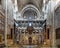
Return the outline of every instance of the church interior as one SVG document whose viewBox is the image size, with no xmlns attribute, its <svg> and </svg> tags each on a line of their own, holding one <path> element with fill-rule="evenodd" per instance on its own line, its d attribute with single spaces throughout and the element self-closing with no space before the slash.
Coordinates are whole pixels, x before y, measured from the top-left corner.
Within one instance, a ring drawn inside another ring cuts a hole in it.
<svg viewBox="0 0 60 48">
<path fill-rule="evenodd" d="M 60 14 L 60 0 L 0 0 L 0 48 L 60 48 L 60 16 L 59 18 Z"/>
</svg>

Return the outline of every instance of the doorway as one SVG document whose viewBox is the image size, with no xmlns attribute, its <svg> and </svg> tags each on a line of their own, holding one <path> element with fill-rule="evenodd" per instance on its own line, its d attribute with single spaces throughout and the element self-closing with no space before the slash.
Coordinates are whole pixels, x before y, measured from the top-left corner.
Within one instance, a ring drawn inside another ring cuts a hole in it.
<svg viewBox="0 0 60 48">
<path fill-rule="evenodd" d="M 29 37 L 29 45 L 33 44 L 32 43 L 32 37 Z"/>
</svg>

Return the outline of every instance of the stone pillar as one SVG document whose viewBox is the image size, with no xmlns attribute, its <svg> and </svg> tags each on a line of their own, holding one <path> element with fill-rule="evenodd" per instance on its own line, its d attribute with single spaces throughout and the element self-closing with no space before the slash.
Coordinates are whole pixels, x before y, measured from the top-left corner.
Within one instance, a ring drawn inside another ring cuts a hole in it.
<svg viewBox="0 0 60 48">
<path fill-rule="evenodd" d="M 5 18 L 5 42 L 6 48 L 7 48 L 7 44 L 8 46 L 7 41 L 7 26 L 8 28 L 7 23 L 7 0 L 5 0 L 6 5 L 5 3 L 6 7 L 5 14 L 6 17 Z"/>
<path fill-rule="evenodd" d="M 56 37 L 55 26 L 55 19 L 54 12 L 56 11 L 53 11 L 52 16 L 52 21 L 51 19 L 52 23 L 52 29 L 51 27 L 52 31 L 52 48 L 57 48 L 56 43 Z"/>
<path fill-rule="evenodd" d="M 52 38 L 52 48 L 57 48 L 56 43 L 56 33 L 54 27 L 50 28 L 52 29 L 52 34 L 51 32 L 52 36 L 51 35 Z"/>
</svg>

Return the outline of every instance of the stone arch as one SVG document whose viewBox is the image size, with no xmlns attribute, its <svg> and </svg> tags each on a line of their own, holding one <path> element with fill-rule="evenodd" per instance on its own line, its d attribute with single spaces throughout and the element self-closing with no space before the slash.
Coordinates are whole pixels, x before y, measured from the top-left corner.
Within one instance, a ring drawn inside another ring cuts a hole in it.
<svg viewBox="0 0 60 48">
<path fill-rule="evenodd" d="M 55 29 L 59 28 L 60 26 L 60 4 L 55 10 L 54 14 L 55 22 Z"/>
<path fill-rule="evenodd" d="M 55 7 L 55 11 L 60 5 L 60 0 Z"/>
<path fill-rule="evenodd" d="M 21 11 L 21 16 L 23 16 L 24 12 L 30 9 L 36 12 L 38 17 L 39 15 L 40 17 L 40 13 L 38 9 L 38 8 L 33 5 L 29 4 L 30 5 L 26 5 Z"/>
</svg>

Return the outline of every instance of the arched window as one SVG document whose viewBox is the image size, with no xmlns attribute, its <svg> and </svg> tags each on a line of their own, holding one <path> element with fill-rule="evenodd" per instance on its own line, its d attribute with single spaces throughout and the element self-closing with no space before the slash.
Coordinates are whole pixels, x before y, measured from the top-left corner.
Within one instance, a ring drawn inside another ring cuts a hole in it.
<svg viewBox="0 0 60 48">
<path fill-rule="evenodd" d="M 26 5 L 21 11 L 21 16 L 25 19 L 32 20 L 33 19 L 37 19 L 38 17 L 39 15 L 40 17 L 40 13 L 37 7 L 33 5 L 29 4 L 30 5 Z"/>
</svg>

